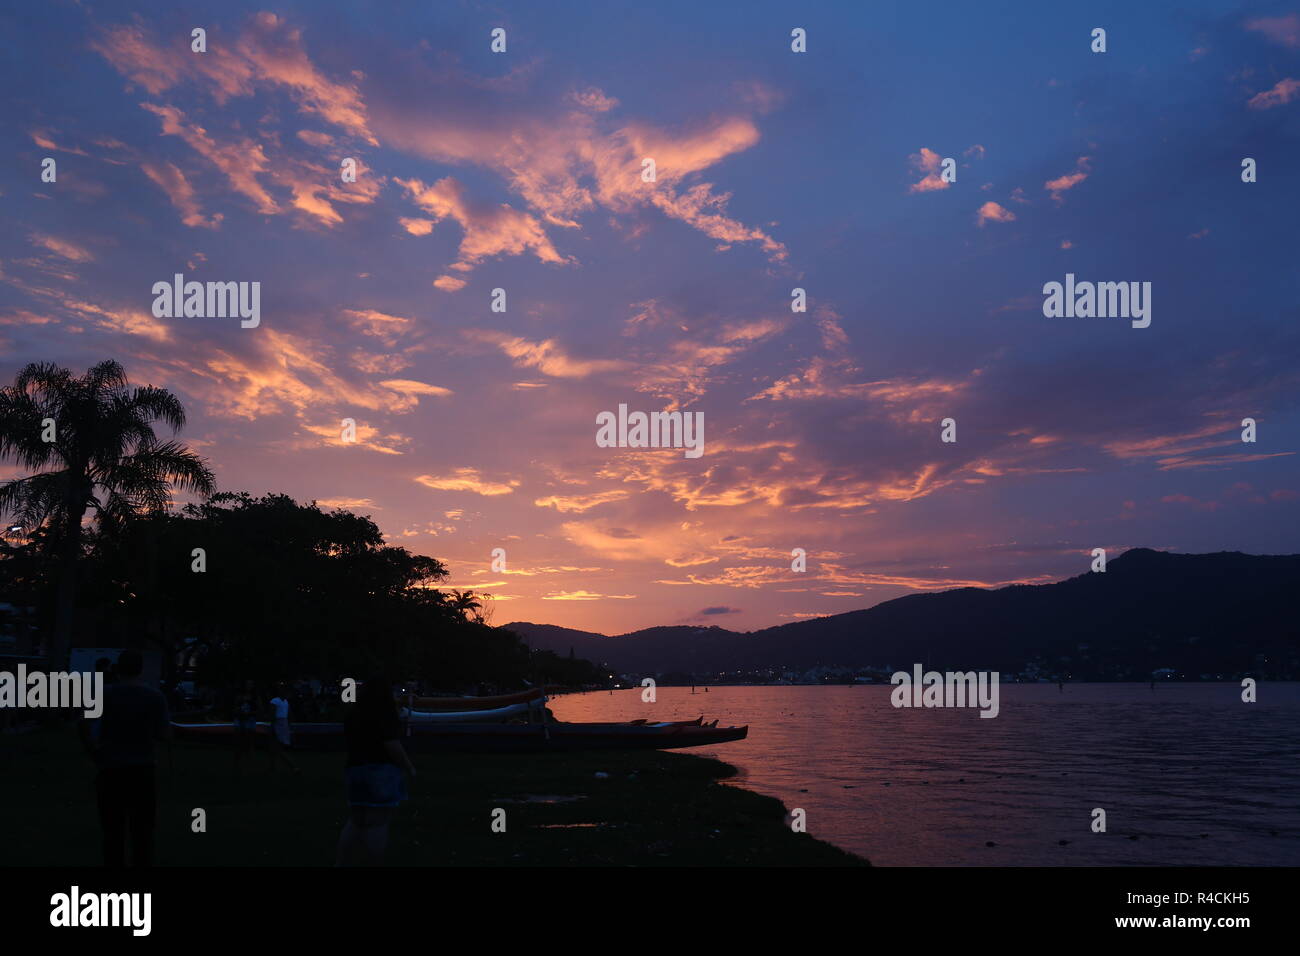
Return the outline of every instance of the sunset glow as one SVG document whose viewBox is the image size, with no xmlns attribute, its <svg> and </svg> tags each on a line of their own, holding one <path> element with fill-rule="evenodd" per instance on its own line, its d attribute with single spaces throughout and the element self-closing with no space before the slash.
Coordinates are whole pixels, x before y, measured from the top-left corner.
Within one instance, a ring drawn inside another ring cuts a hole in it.
<svg viewBox="0 0 1300 956">
<path fill-rule="evenodd" d="M 1068 56 L 1037 40 L 1059 14 L 1040 6 L 935 34 L 922 7 L 806 13 L 820 56 L 790 57 L 788 10 L 760 3 L 742 20 L 698 6 L 521 5 L 498 23 L 470 6 L 408 5 L 403 26 L 324 3 L 275 12 L 236 2 L 207 22 L 209 52 L 190 52 L 188 15 L 160 2 L 134 13 L 58 3 L 9 55 L 28 92 L 8 107 L 11 156 L 0 185 L 0 372 L 7 381 L 27 361 L 54 361 L 80 371 L 108 357 L 185 402 L 187 444 L 208 459 L 222 489 L 281 493 L 372 516 L 391 543 L 445 561 L 452 585 L 492 594 L 495 623 L 535 621 L 615 634 L 658 624 L 714 624 L 742 631 L 860 608 L 921 590 L 1053 581 L 1086 571 L 1092 548 L 1287 552 L 1300 514 L 1297 395 L 1296 179 L 1286 169 L 1298 106 L 1293 18 L 1232 19 L 1195 2 L 1188 17 L 1120 6 L 1107 24 L 1141 36 L 1100 67 L 1083 43 Z M 1150 281 L 1155 305 L 1148 329 L 1115 318 L 1045 318 L 1041 287 L 1068 274 Z M 154 317 L 150 287 L 178 273 L 195 282 L 260 282 L 260 319 Z M 704 451 L 598 446 L 597 416 L 620 408 L 704 414 Z M 1272 154 L 1254 185 L 1239 181 L 1240 157 Z M 493 57 L 482 33 L 506 26 L 512 54 Z M 57 160 L 57 185 L 38 181 L 43 157 Z M 1242 443 L 1242 419 L 1258 421 L 1258 442 Z M 939 441 L 944 418 L 957 421 L 957 442 Z M 942 157 L 956 158 L 956 183 L 942 180 Z M 794 548 L 807 552 L 807 572 L 790 572 Z M 806 289 L 807 311 L 791 311 L 793 289 Z M 492 570 L 492 549 L 506 549 L 506 571 Z M 933 68 L 915 69 L 918 37 Z M 1193 58 L 1208 30 L 1217 43 Z"/>
</svg>

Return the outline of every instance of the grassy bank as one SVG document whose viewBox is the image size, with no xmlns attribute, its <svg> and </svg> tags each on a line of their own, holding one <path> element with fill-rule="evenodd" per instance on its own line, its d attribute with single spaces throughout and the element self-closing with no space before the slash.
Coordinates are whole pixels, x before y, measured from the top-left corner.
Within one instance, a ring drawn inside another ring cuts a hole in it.
<svg viewBox="0 0 1300 956">
<path fill-rule="evenodd" d="M 861 865 L 865 861 L 789 828 L 778 800 L 719 783 L 734 772 L 726 763 L 678 752 L 518 755 L 416 755 L 418 777 L 395 822 L 387 860 L 392 865 Z M 345 812 L 341 754 L 295 753 L 301 774 L 269 769 L 265 752 L 255 753 L 237 779 L 230 752 L 199 745 L 175 744 L 170 759 L 160 750 L 158 866 L 330 866 Z M 0 736 L 0 841 L 6 850 L 0 865 L 94 866 L 100 863 L 99 832 L 93 797 L 93 772 L 69 728 Z M 192 809 L 207 811 L 207 833 L 191 833 Z M 492 812 L 499 807 L 506 811 L 506 833 L 491 832 Z"/>
</svg>

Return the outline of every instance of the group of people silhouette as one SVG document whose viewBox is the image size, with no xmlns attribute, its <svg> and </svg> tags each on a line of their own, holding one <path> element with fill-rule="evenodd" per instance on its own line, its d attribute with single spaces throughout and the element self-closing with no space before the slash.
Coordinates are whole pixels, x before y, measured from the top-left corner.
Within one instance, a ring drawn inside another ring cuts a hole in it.
<svg viewBox="0 0 1300 956">
<path fill-rule="evenodd" d="M 134 649 L 123 650 L 114 665 L 104 659 L 98 663 L 106 678 L 101 716 L 79 723 L 81 742 L 96 768 L 95 792 L 102 837 L 102 855 L 106 867 L 149 867 L 154 862 L 157 821 L 157 743 L 171 739 L 171 715 L 164 694 L 143 677 L 143 656 Z M 339 866 L 377 865 L 382 861 L 394 812 L 408 797 L 408 781 L 417 771 L 401 744 L 401 722 L 390 682 L 378 676 L 359 685 L 356 702 L 347 708 L 344 721 L 346 755 L 343 784 L 349 813 L 338 839 L 335 863 Z M 288 684 L 278 683 L 266 704 L 251 679 L 239 688 L 233 698 L 234 773 L 240 776 L 246 760 L 260 741 L 265 741 L 270 771 L 282 765 L 298 775 L 302 770 L 292 758 L 292 706 Z"/>
</svg>

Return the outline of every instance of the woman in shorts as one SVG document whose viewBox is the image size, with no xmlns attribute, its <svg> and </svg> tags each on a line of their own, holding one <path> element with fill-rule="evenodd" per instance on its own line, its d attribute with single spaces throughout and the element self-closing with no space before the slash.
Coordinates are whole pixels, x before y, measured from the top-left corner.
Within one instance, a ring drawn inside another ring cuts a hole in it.
<svg viewBox="0 0 1300 956">
<path fill-rule="evenodd" d="M 401 744 L 402 727 L 389 682 L 374 678 L 361 685 L 356 702 L 350 707 L 344 723 L 347 752 L 345 785 L 350 814 L 339 838 L 336 866 L 380 865 L 388 840 L 389 825 L 396 807 L 408 797 L 407 777 L 415 777 L 416 770 Z"/>
</svg>

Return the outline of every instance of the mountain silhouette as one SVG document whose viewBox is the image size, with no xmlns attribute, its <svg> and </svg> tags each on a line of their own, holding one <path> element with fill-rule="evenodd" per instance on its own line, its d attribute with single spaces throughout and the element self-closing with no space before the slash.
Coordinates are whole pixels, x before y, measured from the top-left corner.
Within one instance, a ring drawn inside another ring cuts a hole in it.
<svg viewBox="0 0 1300 956">
<path fill-rule="evenodd" d="M 1006 674 L 1030 672 L 1084 679 L 1146 679 L 1157 669 L 1170 668 L 1179 675 L 1300 679 L 1300 627 L 1295 600 L 1300 579 L 1300 555 L 1261 556 L 1232 552 L 1181 554 L 1138 548 L 1111 559 L 1105 572 L 1089 572 L 1054 584 L 960 589 L 905 596 L 865 609 L 743 633 L 716 627 L 660 626 L 612 637 L 558 626 L 521 622 L 504 625 L 534 647 L 579 655 L 629 675 L 773 670 L 801 672 L 818 667 L 910 669 L 915 662 L 937 670 L 997 670 Z"/>
</svg>

